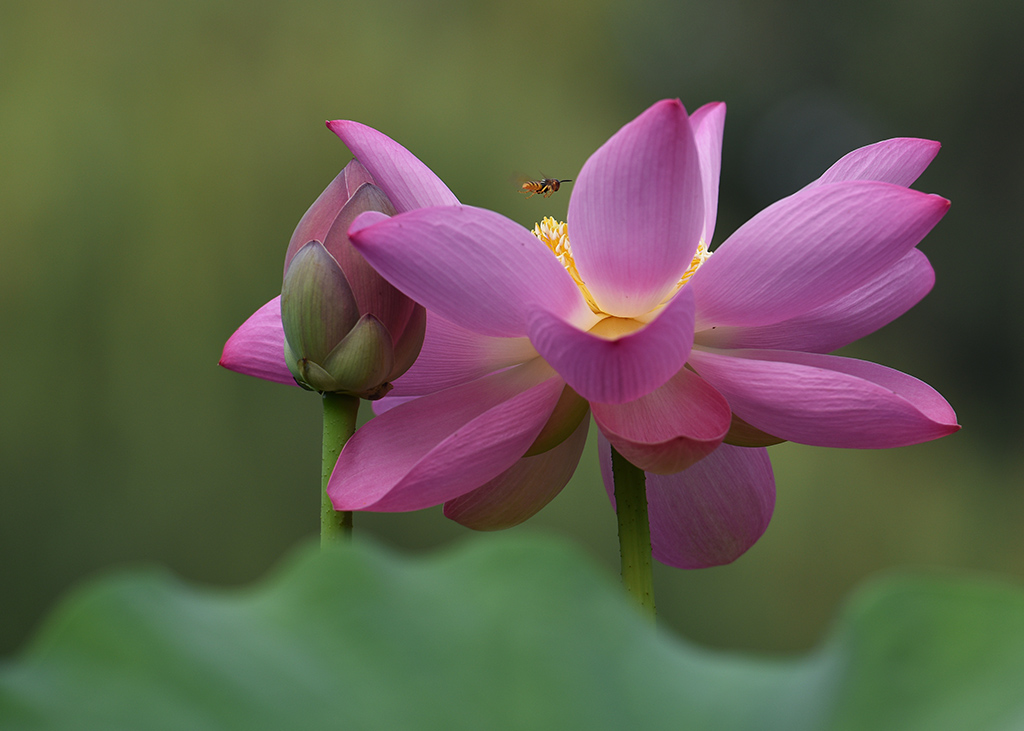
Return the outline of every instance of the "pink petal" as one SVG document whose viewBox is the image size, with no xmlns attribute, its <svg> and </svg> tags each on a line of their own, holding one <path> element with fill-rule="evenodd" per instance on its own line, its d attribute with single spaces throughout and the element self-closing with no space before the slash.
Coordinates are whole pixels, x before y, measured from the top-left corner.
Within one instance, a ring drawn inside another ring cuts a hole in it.
<svg viewBox="0 0 1024 731">
<path fill-rule="evenodd" d="M 428 312 L 425 338 L 419 357 L 410 369 L 396 381 L 389 397 L 416 396 L 431 393 L 474 380 L 497 370 L 525 362 L 537 356 L 537 352 L 527 338 L 501 338 L 481 335 L 449 322 L 433 312 Z"/>
<path fill-rule="evenodd" d="M 296 384 L 284 360 L 284 335 L 281 316 L 280 295 L 260 308 L 242 324 L 228 340 L 224 347 L 219 365 L 227 369 L 273 382 L 295 386 Z"/>
<path fill-rule="evenodd" d="M 907 311 L 927 294 L 934 284 L 934 272 L 925 255 L 919 249 L 912 249 L 906 256 L 880 276 L 850 293 L 797 317 L 773 324 L 753 327 L 718 327 L 696 333 L 695 342 L 703 346 L 719 348 L 766 348 L 827 353 L 853 342 L 879 329 Z"/>
<path fill-rule="evenodd" d="M 534 347 L 577 393 L 591 402 L 624 403 L 644 396 L 663 384 L 684 366 L 693 342 L 693 299 L 688 287 L 683 287 L 654 319 L 641 329 L 614 340 L 609 340 L 578 328 L 554 314 L 540 310 L 536 311 L 529 322 L 529 338 Z"/>
<path fill-rule="evenodd" d="M 707 246 L 711 243 L 716 221 L 721 163 L 721 157 L 726 111 L 726 105 L 720 101 L 703 105 L 689 117 L 699 155 L 703 190 L 704 216 L 704 226 L 701 238 Z"/>
<path fill-rule="evenodd" d="M 577 178 L 568 208 L 568 228 L 577 270 L 603 312 L 623 317 L 633 317 L 652 311 L 675 286 L 691 262 L 704 225 L 703 186 L 698 150 L 686 111 L 677 99 L 658 102 L 616 133 L 587 160 Z"/>
<path fill-rule="evenodd" d="M 377 185 L 385 192 L 397 211 L 401 212 L 429 206 L 445 206 L 458 205 L 458 200 L 442 181 L 423 163 L 401 145 L 373 128 L 353 121 L 337 120 L 327 122 L 327 127 L 339 137 L 357 159 L 367 168 Z"/>
<path fill-rule="evenodd" d="M 484 335 L 508 337 L 526 336 L 528 315 L 536 309 L 547 310 L 583 327 L 591 327 L 598 318 L 591 312 L 575 283 L 547 246 L 526 229 L 499 214 L 484 209 L 456 206 L 416 210 L 387 219 L 372 212 L 359 217 L 348 232 L 354 245 L 378 272 L 405 294 L 451 322 Z"/>
<path fill-rule="evenodd" d="M 628 461 L 646 471 L 661 474 L 673 473 L 687 468 L 705 457 L 716 449 L 730 428 L 731 412 L 729 404 L 714 388 L 690 370 L 683 368 L 664 385 L 642 398 L 623 404 L 608 404 L 592 403 L 591 407 L 596 421 L 602 433 Z"/>
<path fill-rule="evenodd" d="M 331 226 L 342 208 L 362 182 L 373 182 L 363 165 L 353 160 L 335 177 L 301 218 L 291 237 L 285 258 L 284 270 L 286 271 L 294 254 L 309 241 L 316 240 L 323 243 Z"/>
<path fill-rule="evenodd" d="M 694 348 L 689 364 L 725 396 L 736 415 L 756 428 L 779 438 L 816 446 L 855 448 L 888 448 L 914 444 L 942 437 L 958 430 L 955 413 L 946 401 L 930 386 L 906 374 L 869 362 L 821 354 L 768 350 L 713 351 Z"/>
<path fill-rule="evenodd" d="M 461 386 L 404 403 L 372 419 L 355 433 L 346 445 L 331 476 L 328 492 L 336 509 L 393 512 L 422 509 L 454 499 L 490 481 L 514 465 L 536 439 L 560 397 L 565 383 L 539 358 L 531 362 Z"/>
<path fill-rule="evenodd" d="M 646 485 L 653 557 L 660 562 L 679 569 L 706 568 L 730 563 L 747 551 L 763 534 L 769 523 L 775 505 L 775 483 L 767 450 L 763 448 L 746 448 L 722 445 L 710 455 L 685 471 L 670 475 L 646 475 Z M 599 453 L 605 486 L 614 507 L 614 488 L 612 480 L 610 446 L 603 437 L 599 437 Z"/>
<path fill-rule="evenodd" d="M 479 488 L 445 503 L 444 512 L 445 516 L 467 527 L 477 530 L 500 530 L 520 524 L 538 512 L 562 490 L 574 473 L 584 448 L 589 427 L 589 419 L 584 419 L 570 437 L 554 448 L 538 455 L 520 459 L 509 469 Z"/>
<path fill-rule="evenodd" d="M 338 262 L 350 286 L 360 313 L 372 313 L 381 321 L 394 337 L 401 333 L 413 312 L 415 303 L 399 292 L 378 274 L 352 245 L 347 236 L 348 227 L 360 213 L 371 210 L 391 216 L 394 212 L 381 190 L 374 185 L 365 185 L 356 190 L 352 197 L 340 212 L 323 240 L 325 247 Z"/>
<path fill-rule="evenodd" d="M 909 252 L 945 214 L 950 204 L 945 199 L 885 183 L 855 181 L 808 188 L 778 202 L 758 214 L 729 237 L 697 271 L 689 282 L 695 291 L 699 330 L 711 326 L 748 326 L 765 325 L 796 317 L 857 289 L 883 273 Z"/>
<path fill-rule="evenodd" d="M 375 415 L 380 415 L 400 405 L 416 400 L 419 396 L 414 396 L 394 397 L 390 395 L 370 402 L 371 408 Z"/>
<path fill-rule="evenodd" d="M 812 187 L 829 183 L 854 180 L 873 180 L 908 187 L 921 175 L 937 154 L 941 146 L 938 142 L 913 138 L 896 138 L 866 146 L 849 153 L 834 164 L 819 178 L 806 187 Z"/>
</svg>

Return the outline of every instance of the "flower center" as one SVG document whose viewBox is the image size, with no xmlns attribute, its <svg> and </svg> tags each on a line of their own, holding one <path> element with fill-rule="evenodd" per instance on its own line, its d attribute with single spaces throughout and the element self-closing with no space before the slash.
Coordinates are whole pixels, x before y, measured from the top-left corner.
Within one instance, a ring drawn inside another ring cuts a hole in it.
<svg viewBox="0 0 1024 731">
<path fill-rule="evenodd" d="M 551 217 L 546 217 L 533 228 L 533 234 L 548 246 L 578 286 L 588 305 L 594 313 L 606 317 L 612 317 L 599 307 L 580 276 L 575 264 L 568 235 L 566 222 L 557 221 Z M 668 302 L 675 294 L 692 276 L 696 271 L 711 255 L 702 239 L 691 263 L 671 292 L 665 297 L 661 304 Z"/>
</svg>

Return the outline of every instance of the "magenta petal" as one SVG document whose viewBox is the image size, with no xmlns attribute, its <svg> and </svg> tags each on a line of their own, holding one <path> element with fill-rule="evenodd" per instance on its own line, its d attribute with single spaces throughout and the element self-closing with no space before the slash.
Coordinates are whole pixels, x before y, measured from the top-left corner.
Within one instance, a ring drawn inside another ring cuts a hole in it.
<svg viewBox="0 0 1024 731">
<path fill-rule="evenodd" d="M 420 396 L 391 397 L 390 395 L 380 399 L 371 401 L 371 408 L 375 415 L 380 415 L 398 406 L 420 398 Z"/>
<path fill-rule="evenodd" d="M 703 190 L 704 214 L 704 226 L 701 239 L 706 245 L 710 245 L 715 228 L 718 202 L 722 149 L 726 111 L 726 105 L 720 101 L 703 105 L 690 116 L 690 123 L 693 130 L 700 161 Z"/>
<path fill-rule="evenodd" d="M 889 448 L 919 443 L 951 434 L 960 428 L 950 405 L 930 386 L 906 374 L 869 362 L 829 355 L 769 350 L 741 350 L 713 351 L 694 348 L 689 363 L 727 399 L 736 415 L 754 427 L 779 438 L 815 446 L 855 448 Z"/>
<path fill-rule="evenodd" d="M 834 164 L 819 178 L 806 187 L 811 187 L 829 183 L 854 180 L 873 180 L 908 187 L 920 176 L 937 154 L 941 146 L 937 141 L 912 138 L 896 138 L 866 146 L 849 153 Z"/>
<path fill-rule="evenodd" d="M 824 353 L 831 352 L 873 332 L 905 313 L 931 290 L 935 280 L 934 272 L 925 255 L 919 249 L 912 249 L 906 256 L 876 279 L 846 295 L 795 318 L 769 325 L 750 327 L 719 327 L 698 332 L 694 340 L 699 345 L 718 348 L 765 348 Z"/>
<path fill-rule="evenodd" d="M 360 313 L 373 313 L 393 336 L 399 336 L 413 312 L 415 303 L 397 291 L 376 272 L 352 245 L 347 236 L 349 226 L 359 214 L 371 210 L 381 215 L 393 215 L 394 211 L 380 189 L 371 184 L 359 187 L 340 212 L 322 242 L 325 247 L 338 262 L 350 286 Z"/>
<path fill-rule="evenodd" d="M 501 338 L 481 335 L 449 322 L 433 312 L 428 312 L 425 337 L 419 356 L 411 368 L 395 382 L 389 397 L 420 396 L 471 381 L 497 370 L 525 362 L 537 356 L 537 352 L 527 338 Z"/>
<path fill-rule="evenodd" d="M 775 483 L 767 450 L 763 448 L 743 448 L 723 444 L 707 457 L 688 469 L 671 475 L 645 475 L 653 557 L 663 564 L 682 569 L 696 569 L 728 564 L 746 552 L 762 536 L 770 521 L 775 503 Z M 604 484 L 614 507 L 614 487 L 612 479 L 610 445 L 603 435 L 599 435 L 598 447 Z"/>
<path fill-rule="evenodd" d="M 554 498 L 566 485 L 575 471 L 584 448 L 589 427 L 589 419 L 584 419 L 570 437 L 557 446 L 541 454 L 521 459 L 500 475 L 479 488 L 445 503 L 444 512 L 446 517 L 474 530 L 500 530 L 520 524 L 538 512 Z"/>
<path fill-rule="evenodd" d="M 692 261 L 704 224 L 703 185 L 698 151 L 686 111 L 677 99 L 658 102 L 616 133 L 586 161 L 575 183 L 568 210 L 568 231 L 578 272 L 603 312 L 622 317 L 634 317 L 651 311 L 670 293 Z"/>
<path fill-rule="evenodd" d="M 565 384 L 540 358 L 531 362 L 461 386 L 403 403 L 371 420 L 356 432 L 343 449 L 329 482 L 328 491 L 336 510 L 406 511 L 422 509 L 454 499 L 490 481 L 515 464 L 535 440 L 554 408 Z"/>
<path fill-rule="evenodd" d="M 224 347 L 219 365 L 230 370 L 274 382 L 289 385 L 297 385 L 284 360 L 284 334 L 281 315 L 280 295 L 260 308 L 242 324 L 228 340 Z"/>
<path fill-rule="evenodd" d="M 663 474 L 678 472 L 701 460 L 716 449 L 730 428 L 732 414 L 728 403 L 712 386 L 688 369 L 683 368 L 661 387 L 637 400 L 622 404 L 608 404 L 592 403 L 593 414 L 602 433 L 628 461 L 648 472 Z"/>
<path fill-rule="evenodd" d="M 447 320 L 484 335 L 514 337 L 526 335 L 528 314 L 537 309 L 547 310 L 582 327 L 591 327 L 596 320 L 575 283 L 547 246 L 526 229 L 499 214 L 484 209 L 454 206 L 415 210 L 389 219 L 370 212 L 357 218 L 349 232 L 352 243 L 378 272 L 405 294 Z"/>
<path fill-rule="evenodd" d="M 357 163 L 351 163 L 336 176 L 309 208 L 300 220 L 293 233 L 285 257 L 284 271 L 286 271 L 295 253 L 307 243 L 313 240 L 323 242 L 334 220 L 352 193 L 348 187 L 349 175 L 349 167 L 356 166 L 358 171 L 365 172 Z"/>
<path fill-rule="evenodd" d="M 335 133 L 371 174 L 377 186 L 385 192 L 397 211 L 402 212 L 422 207 L 435 206 L 458 205 L 458 200 L 442 181 L 422 162 L 402 146 L 387 136 L 368 126 L 353 121 L 336 120 L 327 122 L 327 127 Z"/>
<path fill-rule="evenodd" d="M 640 398 L 662 385 L 684 366 L 693 341 L 693 299 L 688 287 L 683 287 L 654 319 L 639 330 L 612 341 L 578 328 L 554 314 L 541 310 L 535 312 L 529 322 L 529 337 L 534 347 L 579 395 L 591 402 L 622 403 Z"/>
<path fill-rule="evenodd" d="M 770 324 L 801 315 L 854 290 L 882 274 L 909 252 L 948 211 L 948 200 L 886 183 L 855 181 L 808 188 L 778 202 L 756 215 L 726 240 L 689 280 L 695 291 L 699 330 L 709 326 L 750 326 Z"/>
</svg>

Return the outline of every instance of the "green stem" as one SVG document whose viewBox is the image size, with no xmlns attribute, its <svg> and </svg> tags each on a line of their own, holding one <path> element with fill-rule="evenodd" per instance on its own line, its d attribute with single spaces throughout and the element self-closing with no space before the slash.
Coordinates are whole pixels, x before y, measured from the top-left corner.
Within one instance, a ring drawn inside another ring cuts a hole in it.
<svg viewBox="0 0 1024 731">
<path fill-rule="evenodd" d="M 653 588 L 651 545 L 644 472 L 629 462 L 612 447 L 612 463 L 621 560 L 622 581 L 627 592 L 639 605 L 643 613 L 653 622 L 656 616 Z"/>
<path fill-rule="evenodd" d="M 321 548 L 346 542 L 351 539 L 353 523 L 351 511 L 335 511 L 327 492 L 328 483 L 342 448 L 355 431 L 359 402 L 358 398 L 354 396 L 328 393 L 323 395 L 322 487 L 321 518 Z"/>
</svg>

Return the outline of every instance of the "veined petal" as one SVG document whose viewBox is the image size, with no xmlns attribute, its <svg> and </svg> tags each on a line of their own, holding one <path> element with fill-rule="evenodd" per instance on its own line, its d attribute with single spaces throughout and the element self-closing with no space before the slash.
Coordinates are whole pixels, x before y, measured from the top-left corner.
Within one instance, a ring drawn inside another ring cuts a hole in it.
<svg viewBox="0 0 1024 731">
<path fill-rule="evenodd" d="M 458 200 L 448 188 L 427 166 L 401 145 L 375 129 L 353 121 L 335 120 L 326 122 L 328 128 L 337 135 L 353 154 L 369 171 L 377 185 L 385 192 L 397 211 L 402 212 L 422 207 L 458 205 Z"/>
<path fill-rule="evenodd" d="M 960 429 L 952 408 L 934 389 L 919 380 L 895 370 L 869 362 L 835 356 L 772 350 L 741 350 L 715 351 L 694 348 L 689 362 L 699 374 L 723 394 L 736 414 L 750 425 L 779 438 L 815 446 L 854 448 L 888 448 L 920 443 L 950 434 Z"/>
<path fill-rule="evenodd" d="M 414 396 L 392 397 L 390 394 L 380 399 L 374 400 L 370 402 L 371 408 L 375 415 L 380 415 L 396 407 L 420 398 L 419 396 Z"/>
<path fill-rule="evenodd" d="M 716 222 L 721 164 L 721 158 L 726 110 L 726 105 L 720 101 L 703 105 L 691 115 L 690 120 L 699 156 L 703 190 L 704 214 L 704 225 L 701 240 L 710 246 Z"/>
<path fill-rule="evenodd" d="M 942 145 L 935 141 L 913 138 L 894 138 L 863 147 L 849 153 L 834 164 L 819 178 L 805 187 L 812 187 L 829 183 L 854 180 L 873 180 L 908 187 L 921 175 L 937 154 Z"/>
<path fill-rule="evenodd" d="M 639 330 L 613 340 L 580 329 L 555 314 L 541 310 L 534 311 L 529 323 L 529 338 L 534 347 L 577 393 L 591 402 L 622 403 L 640 398 L 662 385 L 683 367 L 692 346 L 694 307 L 692 294 L 685 285 L 669 302 L 656 317 Z"/>
<path fill-rule="evenodd" d="M 935 280 L 934 272 L 925 255 L 919 249 L 912 249 L 907 255 L 877 278 L 848 294 L 797 317 L 773 324 L 753 327 L 720 327 L 700 331 L 695 336 L 695 343 L 713 348 L 762 348 L 828 353 L 853 342 L 879 329 L 909 310 L 931 290 Z"/>
<path fill-rule="evenodd" d="M 944 215 L 949 206 L 948 200 L 886 183 L 854 181 L 807 188 L 764 209 L 729 237 L 695 273 L 689 283 L 695 290 L 699 331 L 710 326 L 748 326 L 765 325 L 796 317 L 847 294 L 882 274 L 910 251 Z"/>
<path fill-rule="evenodd" d="M 295 386 L 295 381 L 285 362 L 284 355 L 284 334 L 281 316 L 280 295 L 260 308 L 243 323 L 227 341 L 223 350 L 219 365 L 230 370 L 277 383 Z"/>
<path fill-rule="evenodd" d="M 405 294 L 451 322 L 484 335 L 508 337 L 526 336 L 528 315 L 535 310 L 545 310 L 587 329 L 597 321 L 573 280 L 549 249 L 533 233 L 497 213 L 472 207 L 452 206 L 414 210 L 388 219 L 374 213 L 361 215 L 348 232 L 354 245 L 378 272 Z"/>
<path fill-rule="evenodd" d="M 688 369 L 683 368 L 662 387 L 637 400 L 621 404 L 592 403 L 591 407 L 601 432 L 629 462 L 650 473 L 668 474 L 684 470 L 715 451 L 730 428 L 731 412 L 729 404 L 712 386 Z"/>
<path fill-rule="evenodd" d="M 527 338 L 503 338 L 480 335 L 450 322 L 429 310 L 423 345 L 418 358 L 407 372 L 395 382 L 390 396 L 395 397 L 425 395 L 474 380 L 497 370 L 520 364 L 537 357 L 537 352 Z"/>
<path fill-rule="evenodd" d="M 685 471 L 670 475 L 645 475 L 653 557 L 662 563 L 680 569 L 706 568 L 730 563 L 748 550 L 762 536 L 770 521 L 775 503 L 775 483 L 767 450 L 763 448 L 746 448 L 722 445 L 710 455 Z M 605 485 L 614 506 L 614 495 L 608 442 L 602 436 L 599 440 L 599 452 Z"/>
<path fill-rule="evenodd" d="M 662 100 L 623 127 L 588 159 L 576 179 L 568 210 L 568 231 L 578 272 L 602 310 L 618 317 L 635 317 L 654 309 L 678 282 L 692 261 L 704 224 L 704 194 L 699 155 L 687 114 L 679 100 Z"/>
<path fill-rule="evenodd" d="M 538 455 L 522 458 L 502 474 L 475 490 L 445 503 L 444 510 L 445 516 L 469 528 L 477 530 L 500 530 L 520 524 L 538 512 L 554 498 L 566 485 L 576 469 L 585 444 L 589 427 L 589 419 L 584 419 L 570 437 L 554 448 Z"/>
<path fill-rule="evenodd" d="M 564 383 L 540 358 L 460 387 L 418 398 L 386 411 L 361 427 L 343 448 L 327 489 L 336 510 L 406 511 L 422 509 L 454 499 L 490 481 L 515 464 L 539 434 L 560 397 Z"/>
</svg>

